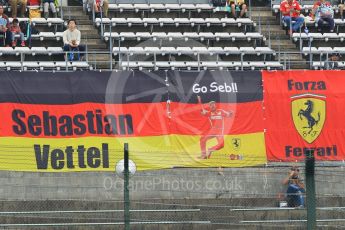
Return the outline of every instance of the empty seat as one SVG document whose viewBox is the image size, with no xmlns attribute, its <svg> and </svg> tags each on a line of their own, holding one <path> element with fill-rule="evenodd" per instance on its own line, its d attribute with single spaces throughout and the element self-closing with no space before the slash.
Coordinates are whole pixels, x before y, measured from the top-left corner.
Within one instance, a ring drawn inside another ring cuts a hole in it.
<svg viewBox="0 0 345 230">
<path fill-rule="evenodd" d="M 207 48 L 208 47 L 192 47 L 192 52 L 193 50 L 194 55 L 201 54 L 207 54 L 209 52 Z"/>
<path fill-rule="evenodd" d="M 159 53 L 161 52 L 159 48 L 157 47 L 145 47 L 144 50 L 146 54 L 147 55 Z"/>
<path fill-rule="evenodd" d="M 191 48 L 189 47 L 176 47 L 176 50 L 178 54 L 179 55 L 185 54 L 183 55 L 193 54 L 193 52 Z"/>
<path fill-rule="evenodd" d="M 114 26 L 123 24 L 127 24 L 127 19 L 125 18 L 112 18 L 111 20 L 112 26 Z"/>
<path fill-rule="evenodd" d="M 49 55 L 55 54 L 59 54 L 63 53 L 63 51 L 62 47 L 49 47 L 48 46 L 47 51 Z"/>
<path fill-rule="evenodd" d="M 31 49 L 31 53 L 33 56 L 37 54 L 47 54 L 47 49 L 44 47 L 32 47 Z"/>
</svg>

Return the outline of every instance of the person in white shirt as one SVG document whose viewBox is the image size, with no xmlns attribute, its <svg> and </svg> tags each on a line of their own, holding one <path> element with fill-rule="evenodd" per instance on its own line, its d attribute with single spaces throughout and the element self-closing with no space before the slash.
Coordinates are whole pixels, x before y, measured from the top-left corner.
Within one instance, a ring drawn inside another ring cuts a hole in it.
<svg viewBox="0 0 345 230">
<path fill-rule="evenodd" d="M 82 52 L 85 52 L 85 46 L 81 44 L 80 43 L 81 39 L 81 35 L 80 31 L 76 28 L 76 20 L 72 19 L 71 18 L 68 22 L 68 29 L 64 31 L 63 36 L 64 47 L 63 48 L 64 52 L 75 51 L 80 51 L 80 57 L 81 57 L 85 54 Z"/>
</svg>

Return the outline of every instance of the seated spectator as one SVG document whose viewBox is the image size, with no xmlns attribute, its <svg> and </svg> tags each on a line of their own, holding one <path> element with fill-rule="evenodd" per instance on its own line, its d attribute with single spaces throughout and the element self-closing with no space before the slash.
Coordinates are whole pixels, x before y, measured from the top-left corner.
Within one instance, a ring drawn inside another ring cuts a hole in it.
<svg viewBox="0 0 345 230">
<path fill-rule="evenodd" d="M 304 18 L 300 16 L 301 7 L 299 3 L 295 0 L 284 0 L 286 1 L 282 1 L 280 5 L 280 10 L 283 16 L 283 20 L 285 24 L 289 27 L 289 32 L 290 36 L 293 32 L 297 32 L 300 29 L 304 22 Z M 292 25 L 290 29 L 290 24 Z"/>
<path fill-rule="evenodd" d="M 240 18 L 245 16 L 245 15 L 247 11 L 247 5 L 246 5 L 244 0 L 229 0 L 229 5 L 231 8 L 231 12 L 234 18 L 237 18 L 237 12 L 240 12 L 239 15 Z"/>
<path fill-rule="evenodd" d="M 9 46 L 11 42 L 12 38 L 12 35 L 10 30 L 10 26 L 9 19 L 7 15 L 3 13 L 4 11 L 3 7 L 4 6 L 0 5 L 0 34 L 4 36 L 1 39 L 5 39 L 5 41 L 2 40 L 2 43 L 0 44 L 6 44 L 4 45 Z"/>
<path fill-rule="evenodd" d="M 55 4 L 54 0 L 43 0 L 44 17 L 45 18 L 47 19 L 49 16 L 49 6 L 53 14 L 54 19 L 55 18 L 57 17 L 57 13 Z"/>
<path fill-rule="evenodd" d="M 331 70 L 337 69 L 338 67 L 338 63 L 340 59 L 342 56 L 338 53 L 332 53 L 328 55 L 322 55 L 325 56 L 324 61 L 324 69 Z"/>
<path fill-rule="evenodd" d="M 288 186 L 287 190 L 286 195 L 287 202 L 289 207 L 304 207 L 304 200 L 303 193 L 305 192 L 304 188 L 304 184 L 301 181 L 299 174 L 299 169 L 296 167 L 292 167 L 290 172 L 288 175 L 288 177 L 283 180 L 283 184 Z"/>
<path fill-rule="evenodd" d="M 101 10 L 102 12 L 102 17 L 108 17 L 108 7 L 109 3 L 108 0 L 95 0 L 93 4 L 94 9 L 96 17 L 101 17 Z"/>
<path fill-rule="evenodd" d="M 335 25 L 334 18 L 334 11 L 332 7 L 331 3 L 325 0 L 319 0 L 314 4 L 312 12 L 312 16 L 316 17 L 315 18 L 315 20 L 318 24 L 318 30 L 327 30 L 324 32 L 333 32 L 334 30 Z"/>
<path fill-rule="evenodd" d="M 12 18 L 16 18 L 17 16 L 18 4 L 20 7 L 20 11 L 21 15 L 19 16 L 24 17 L 25 17 L 26 8 L 27 4 L 27 0 L 10 0 L 11 9 L 12 13 Z"/>
<path fill-rule="evenodd" d="M 79 53 L 79 51 L 82 52 L 86 51 L 85 50 L 85 46 L 80 44 L 81 37 L 81 33 L 80 32 L 76 27 L 76 20 L 72 19 L 71 18 L 68 22 L 68 29 L 63 32 L 63 39 L 64 45 L 63 49 L 65 52 L 76 51 Z M 82 57 L 83 56 L 83 52 L 79 55 Z M 65 59 L 67 58 L 68 60 L 68 57 L 65 57 Z"/>
<path fill-rule="evenodd" d="M 18 19 L 14 18 L 10 27 L 10 30 L 12 34 L 12 47 L 15 47 L 17 44 L 17 40 L 15 36 L 15 35 L 19 34 L 20 36 L 21 45 L 22 47 L 26 45 L 25 44 L 24 34 L 21 30 L 21 28 L 20 28 Z"/>
</svg>

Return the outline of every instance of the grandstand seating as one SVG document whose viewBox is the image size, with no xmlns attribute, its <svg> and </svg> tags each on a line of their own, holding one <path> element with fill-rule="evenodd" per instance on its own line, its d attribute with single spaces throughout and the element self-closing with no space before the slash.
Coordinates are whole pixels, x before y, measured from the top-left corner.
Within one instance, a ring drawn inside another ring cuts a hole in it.
<svg viewBox="0 0 345 230">
<path fill-rule="evenodd" d="M 27 24 L 30 20 L 32 25 L 40 32 L 36 34 L 31 34 L 30 38 L 26 38 L 26 42 L 29 47 L 0 47 L 0 69 L 3 70 L 57 70 L 65 71 L 66 70 L 90 69 L 90 65 L 85 61 L 65 62 L 64 59 L 64 53 L 62 47 L 62 35 L 65 28 L 65 20 L 62 18 L 32 18 L 31 20 L 25 16 L 24 18 L 18 18 L 18 22 L 27 22 Z M 57 8 L 59 13 L 60 11 L 63 15 L 62 8 Z M 7 12 L 11 11 L 10 7 L 7 7 Z M 12 23 L 13 18 L 8 18 Z M 28 8 L 32 8 L 29 5 Z M 19 35 L 15 36 L 19 38 Z"/>
<path fill-rule="evenodd" d="M 85 63 L 78 65 L 77 69 L 84 66 L 88 69 L 110 68 L 130 65 L 138 69 L 146 68 L 151 69 L 163 68 L 170 69 L 263 69 L 279 69 L 284 67 L 278 61 L 282 61 L 280 53 L 271 47 L 272 40 L 278 40 L 273 36 L 267 37 L 267 30 L 262 34 L 264 17 L 254 17 L 233 19 L 228 17 L 222 8 L 215 8 L 208 4 L 163 3 L 159 4 L 155 2 L 134 4 L 117 2 L 109 4 L 109 18 L 92 18 L 93 13 L 89 13 L 89 17 L 93 20 L 86 21 L 84 16 L 77 16 L 83 20 L 81 27 L 85 27 L 82 32 L 82 36 L 87 46 L 88 54 Z M 13 61 L 23 61 L 29 69 L 33 67 L 32 61 L 44 69 L 52 66 L 57 69 L 59 62 L 64 62 L 64 54 L 62 50 L 62 33 L 65 28 L 67 19 L 71 18 L 75 15 L 70 8 L 65 8 L 66 12 L 61 8 L 61 14 L 64 18 L 33 19 L 32 22 L 40 32 L 31 36 L 29 49 L 18 47 L 14 49 L 0 48 L 0 59 L 5 65 Z M 314 21 L 307 19 L 306 24 L 310 32 L 306 34 L 302 28 L 301 33 L 294 33 L 291 37 L 291 45 L 296 44 L 296 54 L 299 52 L 305 63 L 309 63 L 311 54 L 313 61 L 320 61 L 319 53 L 340 51 L 341 43 L 345 40 L 344 21 L 336 17 L 335 21 L 337 26 L 335 33 L 324 33 L 317 31 L 317 26 Z M 279 15 L 279 7 L 280 0 L 273 0 L 271 9 L 274 15 Z M 311 1 L 303 1 L 304 14 L 307 15 L 311 8 Z M 89 35 L 89 25 L 95 25 L 93 31 Z M 19 18 L 19 21 L 28 21 L 28 18 Z M 88 59 L 91 55 L 94 59 L 92 64 Z M 107 52 L 113 54 L 110 60 L 111 55 L 103 55 Z M 90 35 L 97 31 L 98 35 Z M 151 66 L 150 62 L 158 62 Z M 89 50 L 88 46 L 96 47 Z M 205 68 L 200 64 L 206 64 Z M 320 48 L 325 46 L 330 48 Z M 147 42 L 151 42 L 148 46 Z"/>
<path fill-rule="evenodd" d="M 261 40 L 265 41 L 267 39 L 259 33 L 253 32 L 244 33 L 240 32 L 241 33 L 235 32 L 237 33 L 218 32 L 214 33 L 210 32 L 183 32 L 185 33 L 177 32 L 167 32 L 169 33 L 161 32 L 151 32 L 153 33 L 147 32 L 119 32 L 121 33 L 115 32 L 105 32 L 103 35 L 105 40 L 108 41 L 110 38 L 124 41 L 125 40 L 130 40 L 135 39 L 139 41 L 147 39 L 160 40 L 183 40 L 188 41 L 189 39 L 202 41 L 207 40 L 216 40 L 214 41 L 227 40 L 235 41 L 240 40 L 246 40 L 249 42 L 252 40 L 256 41 L 256 40 L 260 41 Z"/>
<path fill-rule="evenodd" d="M 266 38 L 259 32 L 254 31 L 257 23 L 249 18 L 240 18 L 236 19 L 227 17 L 225 12 L 208 4 L 124 4 L 109 4 L 109 18 L 95 18 L 94 22 L 104 40 L 112 51 L 115 59 L 114 63 L 119 62 L 120 69 L 147 69 L 151 70 L 164 69 L 279 69 L 283 66 L 274 60 L 275 51 L 265 45 Z M 181 40 L 188 43 L 180 44 Z M 146 42 L 152 42 L 149 46 Z"/>
</svg>

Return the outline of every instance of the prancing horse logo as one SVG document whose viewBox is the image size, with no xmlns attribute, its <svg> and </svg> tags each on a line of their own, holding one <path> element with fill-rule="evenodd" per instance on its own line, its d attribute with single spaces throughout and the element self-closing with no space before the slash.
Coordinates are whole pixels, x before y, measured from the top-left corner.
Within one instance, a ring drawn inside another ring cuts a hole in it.
<svg viewBox="0 0 345 230">
<path fill-rule="evenodd" d="M 239 138 L 233 138 L 232 141 L 232 146 L 234 150 L 239 150 L 241 146 L 241 139 Z"/>
<path fill-rule="evenodd" d="M 322 100 L 325 96 L 309 94 L 305 94 L 303 95 L 298 95 L 291 98 L 295 99 L 292 102 L 292 116 L 294 124 L 296 129 L 300 135 L 306 142 L 311 143 L 317 139 L 321 132 L 325 122 L 326 114 L 326 101 Z"/>
<path fill-rule="evenodd" d="M 298 115 L 302 121 L 304 115 L 308 122 L 308 126 L 307 126 L 303 128 L 309 129 L 308 135 L 309 134 L 313 131 L 313 127 L 318 124 L 318 123 L 320 120 L 320 113 L 319 111 L 317 117 L 318 115 L 317 121 L 312 115 L 312 113 L 314 108 L 314 104 L 311 100 L 307 100 L 304 104 L 308 107 L 305 110 L 301 109 L 299 111 Z"/>
</svg>

